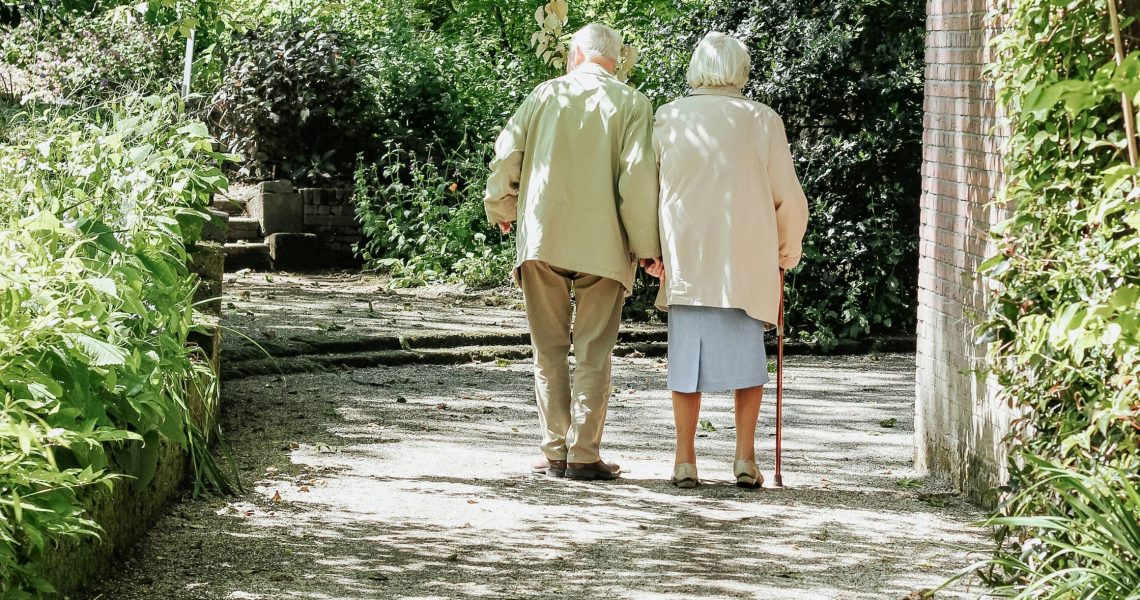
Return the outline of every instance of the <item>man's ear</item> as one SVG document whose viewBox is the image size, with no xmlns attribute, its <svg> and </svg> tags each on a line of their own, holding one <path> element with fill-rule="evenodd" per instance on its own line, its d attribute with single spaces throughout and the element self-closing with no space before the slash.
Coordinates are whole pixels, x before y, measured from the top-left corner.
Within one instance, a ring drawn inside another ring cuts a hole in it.
<svg viewBox="0 0 1140 600">
<path fill-rule="evenodd" d="M 574 47 L 570 51 L 570 55 L 567 64 L 567 73 L 571 72 L 578 68 L 585 60 L 584 52 L 580 48 Z"/>
</svg>

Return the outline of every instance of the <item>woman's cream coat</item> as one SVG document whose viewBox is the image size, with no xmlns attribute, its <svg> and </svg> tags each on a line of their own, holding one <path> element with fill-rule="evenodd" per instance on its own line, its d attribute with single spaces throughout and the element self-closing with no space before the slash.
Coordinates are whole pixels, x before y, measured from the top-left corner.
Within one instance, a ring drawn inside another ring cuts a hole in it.
<svg viewBox="0 0 1140 600">
<path fill-rule="evenodd" d="M 653 141 L 659 165 L 661 237 L 666 274 L 656 304 L 665 311 L 668 305 L 688 305 L 743 309 L 747 314 L 770 325 L 776 324 L 779 306 L 779 268 L 790 269 L 799 263 L 808 215 L 807 201 L 796 174 L 782 121 L 770 107 L 744 98 L 735 88 L 702 88 L 657 110 Z"/>
</svg>

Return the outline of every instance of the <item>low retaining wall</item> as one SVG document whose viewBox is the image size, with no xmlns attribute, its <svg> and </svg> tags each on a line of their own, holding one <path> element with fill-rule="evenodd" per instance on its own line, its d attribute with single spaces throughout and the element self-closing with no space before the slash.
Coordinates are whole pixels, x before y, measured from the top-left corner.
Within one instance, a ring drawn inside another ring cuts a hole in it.
<svg viewBox="0 0 1140 600">
<path fill-rule="evenodd" d="M 355 206 L 353 202 L 353 189 L 303 188 L 299 190 L 303 207 L 304 233 L 315 234 L 323 247 L 331 257 L 347 260 L 354 260 L 353 247 L 362 240 L 361 227 L 355 216 Z"/>
<path fill-rule="evenodd" d="M 45 552 L 45 558 L 36 565 L 37 570 L 64 596 L 81 591 L 94 580 L 100 579 L 117 565 L 123 554 L 148 532 L 172 501 L 184 491 L 190 468 L 188 454 L 175 445 L 164 442 L 160 445 L 156 471 L 144 486 L 137 480 L 126 478 L 117 480 L 112 488 L 98 487 L 86 490 L 83 500 L 88 516 L 103 529 L 100 538 L 85 537 L 75 540 L 57 542 Z M 191 271 L 199 276 L 200 284 L 194 301 L 212 300 L 220 295 L 223 263 L 218 244 L 203 244 L 191 251 L 189 266 Z M 221 333 L 217 317 L 221 305 L 219 300 L 201 305 L 208 313 L 196 313 L 196 319 L 202 331 L 191 333 L 189 343 L 201 349 L 216 374 L 220 371 Z M 187 400 L 193 419 L 200 424 L 217 417 L 210 412 L 211 402 L 190 390 Z"/>
</svg>

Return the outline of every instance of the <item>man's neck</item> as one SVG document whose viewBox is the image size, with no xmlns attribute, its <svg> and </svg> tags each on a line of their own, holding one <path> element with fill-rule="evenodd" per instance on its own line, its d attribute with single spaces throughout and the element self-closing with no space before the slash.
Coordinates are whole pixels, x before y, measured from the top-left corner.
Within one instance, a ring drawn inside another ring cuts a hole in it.
<svg viewBox="0 0 1140 600">
<path fill-rule="evenodd" d="M 577 68 L 580 68 L 588 64 L 595 65 L 602 68 L 611 75 L 615 73 L 616 69 L 616 63 L 614 60 L 603 57 L 590 57 L 581 63 Z"/>
</svg>

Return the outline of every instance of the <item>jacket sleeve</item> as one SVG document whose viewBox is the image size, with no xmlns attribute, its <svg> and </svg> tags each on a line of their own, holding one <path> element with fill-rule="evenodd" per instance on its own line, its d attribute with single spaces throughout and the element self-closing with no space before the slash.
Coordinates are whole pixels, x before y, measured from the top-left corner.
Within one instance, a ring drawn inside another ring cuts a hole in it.
<svg viewBox="0 0 1140 600">
<path fill-rule="evenodd" d="M 779 267 L 786 270 L 794 268 L 800 261 L 802 254 L 802 239 L 806 230 L 808 215 L 808 203 L 794 168 L 793 160 L 782 120 L 773 113 L 769 119 L 768 134 L 769 141 L 768 156 L 768 172 L 773 194 L 779 245 Z"/>
<path fill-rule="evenodd" d="M 510 119 L 498 137 L 494 147 L 494 156 L 489 165 L 490 173 L 487 182 L 484 203 L 487 216 L 491 223 L 496 223 L 516 220 L 524 151 L 533 95 L 526 98 Z"/>
<path fill-rule="evenodd" d="M 646 97 L 640 96 L 637 101 L 623 140 L 619 163 L 618 187 L 620 216 L 629 241 L 630 249 L 638 258 L 656 258 L 662 254 L 659 236 L 658 181 L 657 163 L 652 138 L 652 105 Z"/>
</svg>

